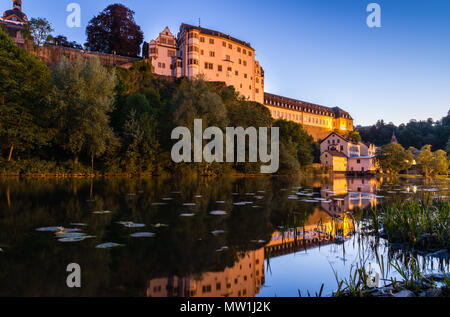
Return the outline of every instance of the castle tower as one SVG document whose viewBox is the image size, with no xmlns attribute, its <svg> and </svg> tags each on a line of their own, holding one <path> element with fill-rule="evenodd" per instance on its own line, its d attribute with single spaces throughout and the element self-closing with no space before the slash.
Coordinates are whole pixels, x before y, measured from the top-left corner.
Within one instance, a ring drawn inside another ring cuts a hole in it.
<svg viewBox="0 0 450 317">
<path fill-rule="evenodd" d="M 14 41 L 18 45 L 23 47 L 25 40 L 24 42 L 22 31 L 24 26 L 28 23 L 28 19 L 26 14 L 22 10 L 22 0 L 13 0 L 13 4 L 12 9 L 8 10 L 4 12 L 2 17 L 0 17 L 0 27 L 4 27 L 7 31 L 9 35 Z"/>
<path fill-rule="evenodd" d="M 398 141 L 395 134 L 395 130 L 393 133 L 393 135 L 391 139 L 391 143 L 398 144 Z"/>
<path fill-rule="evenodd" d="M 22 1 L 20 0 L 13 0 L 13 10 L 16 9 L 20 10 L 21 12 L 22 10 Z"/>
</svg>

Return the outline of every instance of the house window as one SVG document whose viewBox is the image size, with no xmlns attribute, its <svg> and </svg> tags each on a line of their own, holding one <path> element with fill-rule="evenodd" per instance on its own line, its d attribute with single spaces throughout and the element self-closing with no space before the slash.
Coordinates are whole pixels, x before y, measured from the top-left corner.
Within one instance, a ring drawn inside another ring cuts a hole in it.
<svg viewBox="0 0 450 317">
<path fill-rule="evenodd" d="M 239 64 L 242 64 L 242 60 L 240 58 L 239 60 Z"/>
<path fill-rule="evenodd" d="M 241 52 L 241 48 L 239 47 L 238 46 L 237 51 L 240 53 Z"/>
<path fill-rule="evenodd" d="M 247 53 L 246 49 L 243 49 L 243 54 L 246 55 Z"/>
<path fill-rule="evenodd" d="M 226 47 L 226 42 L 224 40 L 222 44 L 223 44 L 223 47 Z"/>
<path fill-rule="evenodd" d="M 213 64 L 210 63 L 209 65 L 209 69 L 212 70 L 213 70 Z"/>
<path fill-rule="evenodd" d="M 246 66 L 247 66 L 247 62 L 245 61 L 243 61 L 243 65 Z"/>
<path fill-rule="evenodd" d="M 357 164 L 361 164 L 361 160 L 359 158 L 357 161 Z"/>
<path fill-rule="evenodd" d="M 232 72 L 232 67 L 228 67 L 227 70 L 228 72 Z"/>
<path fill-rule="evenodd" d="M 250 56 L 252 56 L 252 52 L 249 51 L 248 54 Z"/>
<path fill-rule="evenodd" d="M 247 78 L 248 77 L 247 74 L 244 74 L 244 78 Z"/>
<path fill-rule="evenodd" d="M 214 39 L 209 39 L 209 43 L 211 44 L 214 44 Z"/>
<path fill-rule="evenodd" d="M 209 64 L 206 62 L 205 63 L 205 69 L 208 69 Z"/>
<path fill-rule="evenodd" d="M 232 49 L 232 45 L 230 43 L 228 46 L 229 49 Z"/>
<path fill-rule="evenodd" d="M 232 58 L 228 55 L 226 55 L 225 59 L 226 61 L 230 61 L 231 59 Z"/>
<path fill-rule="evenodd" d="M 235 71 L 235 75 L 238 76 L 239 74 L 239 72 L 237 71 Z"/>
<path fill-rule="evenodd" d="M 200 37 L 200 42 L 203 43 L 205 42 L 205 38 L 204 37 Z"/>
<path fill-rule="evenodd" d="M 210 51 L 210 57 L 215 57 L 215 52 L 214 51 Z"/>
<path fill-rule="evenodd" d="M 222 72 L 222 65 L 218 65 L 218 71 L 221 72 Z"/>
</svg>

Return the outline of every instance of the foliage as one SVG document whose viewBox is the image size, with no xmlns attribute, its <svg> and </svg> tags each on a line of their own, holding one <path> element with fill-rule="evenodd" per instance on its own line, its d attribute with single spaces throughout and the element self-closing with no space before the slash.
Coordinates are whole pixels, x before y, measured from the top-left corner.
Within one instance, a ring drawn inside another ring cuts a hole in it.
<svg viewBox="0 0 450 317">
<path fill-rule="evenodd" d="M 56 144 L 73 155 L 77 164 L 80 154 L 86 154 L 91 160 L 102 155 L 117 144 L 116 138 L 109 124 L 109 114 L 112 110 L 112 106 L 114 101 L 115 75 L 104 68 L 97 59 L 84 60 L 80 57 L 73 62 L 63 59 L 57 64 L 53 72 L 54 82 L 54 89 L 50 101 L 56 106 L 54 115 L 57 131 Z"/>
<path fill-rule="evenodd" d="M 50 34 L 54 31 L 49 21 L 44 18 L 31 18 L 25 26 L 23 33 L 25 39 L 33 40 L 34 45 L 38 47 L 51 40 L 52 38 Z"/>
<path fill-rule="evenodd" d="M 57 45 L 63 47 L 71 48 L 75 49 L 79 49 L 79 50 L 83 49 L 82 45 L 74 41 L 69 41 L 66 36 L 60 35 L 52 38 L 52 44 Z"/>
<path fill-rule="evenodd" d="M 433 153 L 431 150 L 431 145 L 427 145 L 423 147 L 417 156 L 417 162 L 419 165 L 423 174 L 425 177 L 434 176 L 442 174 L 448 175 L 448 160 L 446 152 L 442 150 L 439 150 Z"/>
<path fill-rule="evenodd" d="M 19 153 L 35 149 L 46 143 L 48 136 L 48 132 L 45 128 L 46 121 L 46 96 L 49 92 L 51 83 L 51 75 L 49 70 L 45 64 L 40 61 L 37 57 L 29 56 L 25 50 L 18 48 L 4 31 L 0 29 L 0 137 L 0 152 L 3 153 L 7 152 L 10 159 L 13 149 Z"/>
<path fill-rule="evenodd" d="M 447 248 L 450 243 L 450 203 L 445 201 L 439 201 L 434 203 L 429 200 L 425 199 L 423 200 L 414 200 L 398 203 L 389 207 L 385 207 L 375 211 L 378 216 L 371 218 L 373 228 L 382 228 L 384 234 L 391 243 L 406 243 L 415 248 L 429 250 Z"/>
<path fill-rule="evenodd" d="M 98 15 L 90 20 L 86 29 L 87 41 L 86 46 L 89 50 L 112 54 L 115 53 L 119 55 L 135 57 L 140 54 L 140 46 L 143 41 L 143 33 L 140 27 L 135 23 L 133 11 L 121 4 L 114 4 L 109 6 Z"/>
<path fill-rule="evenodd" d="M 431 119 L 424 121 L 411 120 L 409 123 L 396 126 L 392 123 L 387 124 L 382 120 L 378 121 L 374 126 L 366 128 L 360 127 L 356 129 L 361 133 L 361 138 L 378 146 L 382 146 L 390 143 L 393 133 L 397 136 L 398 141 L 403 147 L 407 148 L 411 147 L 420 148 L 428 144 L 432 145 L 432 149 L 435 151 L 439 149 L 445 150 L 450 137 L 450 110 L 449 113 L 439 121 L 435 122 Z"/>
<path fill-rule="evenodd" d="M 401 171 L 409 169 L 412 165 L 414 159 L 412 153 L 406 150 L 399 144 L 392 143 L 382 147 L 377 157 L 380 167 L 391 174 L 396 175 Z"/>
<path fill-rule="evenodd" d="M 299 171 L 300 168 L 310 166 L 314 160 L 314 145 L 315 143 L 313 139 L 303 128 L 300 124 L 293 122 L 283 120 L 279 120 L 274 123 L 274 126 L 280 128 L 280 159 L 281 165 L 280 167 L 281 171 Z"/>
</svg>

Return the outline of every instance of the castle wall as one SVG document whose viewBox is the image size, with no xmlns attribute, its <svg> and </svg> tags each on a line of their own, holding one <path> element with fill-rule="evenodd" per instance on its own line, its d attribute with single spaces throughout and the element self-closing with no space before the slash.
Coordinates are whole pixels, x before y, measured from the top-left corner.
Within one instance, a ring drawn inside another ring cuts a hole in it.
<svg viewBox="0 0 450 317">
<path fill-rule="evenodd" d="M 35 48 L 30 42 L 25 45 L 25 49 L 31 54 L 37 56 L 42 60 L 48 65 L 56 63 L 64 56 L 70 60 L 74 60 L 78 56 L 85 58 L 92 58 L 97 57 L 102 65 L 107 66 L 117 66 L 127 68 L 131 67 L 134 62 L 141 60 L 140 58 L 135 58 L 95 52 L 82 51 L 80 50 L 70 48 L 54 46 L 47 46 L 39 47 Z"/>
</svg>

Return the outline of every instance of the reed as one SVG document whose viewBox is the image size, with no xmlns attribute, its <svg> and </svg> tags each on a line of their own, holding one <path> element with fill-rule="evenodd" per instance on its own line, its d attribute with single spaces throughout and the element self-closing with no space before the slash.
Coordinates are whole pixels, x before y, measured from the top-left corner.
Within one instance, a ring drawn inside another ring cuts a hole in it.
<svg viewBox="0 0 450 317">
<path fill-rule="evenodd" d="M 441 200 L 437 201 L 433 201 L 429 199 L 417 199 L 409 201 L 397 203 L 391 206 L 372 210 L 369 220 L 374 231 L 379 234 L 384 236 L 392 243 L 406 243 L 415 249 L 426 250 L 447 249 L 450 245 L 450 202 Z"/>
</svg>

